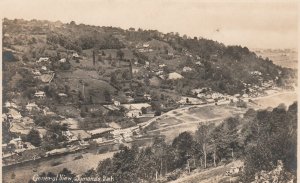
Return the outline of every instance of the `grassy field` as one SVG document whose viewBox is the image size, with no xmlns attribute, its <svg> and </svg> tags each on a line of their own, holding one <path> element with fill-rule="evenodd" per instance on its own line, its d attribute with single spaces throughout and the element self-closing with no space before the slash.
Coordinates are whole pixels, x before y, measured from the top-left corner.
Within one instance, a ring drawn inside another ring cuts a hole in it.
<svg viewBox="0 0 300 183">
<path fill-rule="evenodd" d="M 183 108 L 172 111 L 165 114 L 159 119 L 156 122 L 156 129 L 149 131 L 149 133 L 165 135 L 168 142 L 170 142 L 177 136 L 181 133 L 185 131 L 195 132 L 199 124 L 208 123 L 218 123 L 222 121 L 222 120 L 231 116 L 237 115 L 245 112 L 247 109 L 238 108 L 230 106 L 225 104 L 217 106 L 211 105 L 197 107 Z"/>
<path fill-rule="evenodd" d="M 212 105 L 198 106 L 186 108 L 180 108 L 170 112 L 163 114 L 160 118 L 156 120 L 155 124 L 155 128 L 147 133 L 154 134 L 158 134 L 165 135 L 168 142 L 170 142 L 177 136 L 181 133 L 185 131 L 195 132 L 199 124 L 209 123 L 213 123 L 217 124 L 221 122 L 225 119 L 232 116 L 236 116 L 245 113 L 249 108 L 260 109 L 264 109 L 270 107 L 276 107 L 283 102 L 287 107 L 297 100 L 297 96 L 295 92 L 287 92 L 285 93 L 281 93 L 265 97 L 257 98 L 259 99 L 254 100 L 258 105 L 249 104 L 247 108 L 238 108 L 227 104 L 217 105 L 219 106 Z"/>
</svg>

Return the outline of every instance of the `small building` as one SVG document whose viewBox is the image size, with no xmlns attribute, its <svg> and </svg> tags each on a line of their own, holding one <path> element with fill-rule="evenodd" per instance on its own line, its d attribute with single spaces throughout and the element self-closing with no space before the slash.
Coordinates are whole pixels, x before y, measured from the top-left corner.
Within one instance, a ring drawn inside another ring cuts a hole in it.
<svg viewBox="0 0 300 183">
<path fill-rule="evenodd" d="M 40 71 L 36 70 L 33 70 L 32 73 L 36 76 L 40 76 L 41 75 Z"/>
<path fill-rule="evenodd" d="M 38 61 L 37 62 L 37 63 L 44 62 L 49 62 L 51 60 L 47 57 L 40 57 Z"/>
<path fill-rule="evenodd" d="M 115 130 L 112 128 L 97 128 L 99 129 L 91 130 L 92 131 L 87 131 L 91 136 L 91 138 L 95 138 L 106 137 L 104 136 L 111 134 L 109 133 Z"/>
<path fill-rule="evenodd" d="M 159 67 L 162 68 L 168 66 L 165 64 L 159 64 Z"/>
<path fill-rule="evenodd" d="M 10 108 L 8 114 L 7 112 L 7 116 L 11 117 L 13 119 L 18 119 L 22 118 L 22 114 L 21 116 L 20 111 L 19 113 L 16 109 Z"/>
<path fill-rule="evenodd" d="M 46 66 L 42 66 L 41 69 L 45 71 L 47 70 L 47 67 Z"/>
<path fill-rule="evenodd" d="M 58 96 L 61 97 L 67 97 L 68 95 L 64 93 L 59 93 Z"/>
<path fill-rule="evenodd" d="M 174 72 L 170 73 L 169 72 L 168 78 L 169 80 L 173 80 L 182 79 L 183 77 L 181 74 Z"/>
<path fill-rule="evenodd" d="M 184 67 L 183 70 L 183 72 L 188 72 L 192 71 L 192 68 L 188 67 Z"/>
<path fill-rule="evenodd" d="M 202 66 L 202 63 L 199 61 L 198 60 L 195 64 L 199 66 Z"/>
<path fill-rule="evenodd" d="M 42 98 L 46 96 L 44 91 L 39 91 L 35 93 L 34 96 L 40 98 Z"/>
<path fill-rule="evenodd" d="M 143 46 L 144 48 L 148 48 L 150 45 L 148 43 L 144 43 Z"/>
<path fill-rule="evenodd" d="M 65 63 L 66 62 L 66 58 L 63 58 L 58 61 L 61 63 Z"/>
<path fill-rule="evenodd" d="M 5 107 L 8 108 L 13 108 L 17 109 L 18 107 L 15 103 L 11 102 L 7 102 L 9 101 L 5 102 Z"/>
<path fill-rule="evenodd" d="M 113 100 L 114 105 L 116 106 L 120 106 L 121 104 L 119 101 L 115 100 Z"/>
<path fill-rule="evenodd" d="M 81 57 L 77 54 L 79 53 L 74 52 L 72 55 L 73 58 L 79 58 Z"/>
<path fill-rule="evenodd" d="M 34 103 L 29 103 L 26 105 L 26 109 L 29 111 L 32 111 L 34 109 L 39 109 L 39 107 L 33 102 Z"/>
<path fill-rule="evenodd" d="M 8 143 L 11 144 L 15 145 L 16 149 L 22 149 L 23 147 L 23 143 L 21 138 L 20 137 L 13 139 Z"/>
</svg>

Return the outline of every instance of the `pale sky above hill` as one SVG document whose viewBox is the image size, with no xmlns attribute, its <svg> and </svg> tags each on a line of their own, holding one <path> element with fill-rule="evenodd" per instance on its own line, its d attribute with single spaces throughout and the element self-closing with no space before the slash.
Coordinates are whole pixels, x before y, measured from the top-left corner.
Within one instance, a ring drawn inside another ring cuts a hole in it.
<svg viewBox="0 0 300 183">
<path fill-rule="evenodd" d="M 130 27 L 148 29 L 156 29 L 164 33 L 171 32 L 178 32 L 182 35 L 202 37 L 219 41 L 227 45 L 237 44 L 251 48 L 297 48 L 297 25 L 298 21 L 297 16 L 297 12 L 298 4 L 296 0 L 204 0 L 104 0 L 0 0 L 0 8 L 1 16 L 12 19 L 14 18 L 50 20 L 53 21 L 59 20 L 66 23 L 73 20 L 77 23 L 81 23 L 104 26 L 114 26 L 126 29 Z"/>
</svg>

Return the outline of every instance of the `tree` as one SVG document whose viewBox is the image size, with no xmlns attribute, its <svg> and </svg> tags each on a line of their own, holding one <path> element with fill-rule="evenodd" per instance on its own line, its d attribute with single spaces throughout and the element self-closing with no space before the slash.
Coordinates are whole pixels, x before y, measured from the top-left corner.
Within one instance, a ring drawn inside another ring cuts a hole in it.
<svg viewBox="0 0 300 183">
<path fill-rule="evenodd" d="M 110 93 L 107 89 L 103 91 L 105 92 L 103 93 L 105 101 L 110 102 L 111 102 L 111 94 Z"/>
<path fill-rule="evenodd" d="M 123 60 L 124 56 L 124 53 L 120 48 L 117 52 L 117 57 L 121 60 Z"/>
<path fill-rule="evenodd" d="M 202 146 L 202 150 L 204 157 L 204 168 L 208 167 L 207 166 L 207 148 L 209 140 L 209 127 L 206 125 L 200 125 L 195 133 L 196 142 L 200 144 Z"/>
<path fill-rule="evenodd" d="M 147 113 L 147 109 L 144 107 L 142 107 L 141 110 L 142 114 L 146 114 Z"/>
<path fill-rule="evenodd" d="M 245 150 L 247 153 L 245 159 L 245 165 L 244 182 L 248 182 L 253 180 L 255 173 L 263 170 L 268 171 L 272 170 L 277 164 L 278 160 L 282 160 L 285 170 L 290 172 L 296 174 L 297 167 L 295 162 L 297 161 L 296 159 L 297 127 L 297 103 L 295 103 L 289 107 L 287 111 L 284 107 L 279 106 L 270 111 L 265 110 L 257 112 L 256 117 L 250 121 L 250 130 L 245 130 L 246 139 L 249 139 Z M 249 125 L 244 127 L 249 129 Z"/>
<path fill-rule="evenodd" d="M 29 142 L 33 145 L 37 147 L 41 145 L 41 140 L 42 142 L 39 131 L 35 130 L 36 129 L 31 129 L 26 138 L 28 142 Z"/>
<path fill-rule="evenodd" d="M 177 154 L 176 160 L 177 158 L 177 163 L 176 163 L 178 168 L 182 168 L 187 162 L 187 161 L 190 157 L 192 153 L 192 148 L 194 141 L 192 135 L 188 132 L 182 132 L 184 133 L 180 133 L 179 136 L 174 139 L 172 143 L 172 148 L 173 146 L 176 150 Z"/>
</svg>

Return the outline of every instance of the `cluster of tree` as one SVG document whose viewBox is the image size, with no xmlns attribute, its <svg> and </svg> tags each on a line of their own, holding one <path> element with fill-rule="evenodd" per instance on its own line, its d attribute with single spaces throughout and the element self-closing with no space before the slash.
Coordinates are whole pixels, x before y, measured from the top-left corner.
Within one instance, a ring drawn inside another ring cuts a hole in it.
<svg viewBox="0 0 300 183">
<path fill-rule="evenodd" d="M 254 181 L 255 173 L 262 171 L 270 171 L 276 167 L 279 160 L 282 161 L 283 165 L 285 171 L 291 173 L 296 177 L 297 167 L 297 103 L 293 103 L 287 110 L 285 106 L 281 105 L 271 111 L 265 110 L 256 112 L 252 111 L 252 120 L 249 120 L 242 130 L 245 141 L 245 170 L 243 178 L 244 182 Z M 250 114 L 245 114 L 249 116 Z"/>
<path fill-rule="evenodd" d="M 77 31 L 79 36 L 73 36 L 75 32 L 64 30 L 65 32 L 64 33 L 60 33 L 59 31 L 47 33 L 47 42 L 51 44 L 61 45 L 65 48 L 70 50 L 74 50 L 78 52 L 81 52 L 82 50 L 95 48 L 100 49 L 119 49 L 124 47 L 124 45 L 116 38 L 111 34 L 107 33 L 104 33 L 100 31 L 91 30 L 88 28 L 84 28 L 84 27 L 80 29 L 74 28 L 71 29 L 76 32 Z"/>
</svg>

